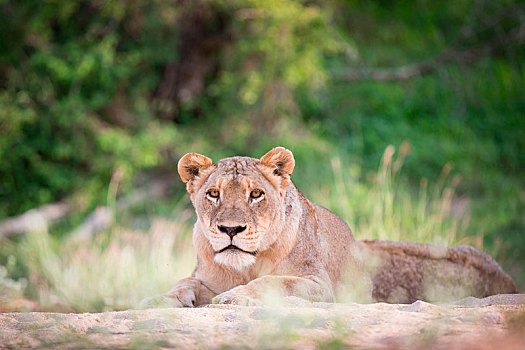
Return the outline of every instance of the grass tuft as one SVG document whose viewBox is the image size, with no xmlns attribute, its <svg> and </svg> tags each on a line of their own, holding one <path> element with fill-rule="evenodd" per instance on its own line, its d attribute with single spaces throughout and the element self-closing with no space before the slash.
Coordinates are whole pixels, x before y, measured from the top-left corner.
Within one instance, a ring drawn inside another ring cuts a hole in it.
<svg viewBox="0 0 525 350">
<path fill-rule="evenodd" d="M 450 177 L 450 166 L 445 166 L 439 179 L 435 184 L 429 184 L 427 179 L 423 178 L 416 193 L 412 193 L 409 186 L 404 182 L 401 170 L 409 148 L 408 144 L 403 144 L 397 157 L 393 146 L 388 146 L 383 155 L 378 171 L 367 176 L 368 181 L 363 181 L 360 168 L 353 166 L 343 166 L 339 158 L 332 159 L 333 180 L 312 195 L 314 201 L 324 205 L 339 215 L 348 223 L 357 239 L 374 239 L 417 242 L 444 245 L 473 244 L 481 249 L 482 239 L 465 236 L 470 220 L 468 200 L 456 196 L 455 189 L 459 182 L 459 177 Z"/>
</svg>

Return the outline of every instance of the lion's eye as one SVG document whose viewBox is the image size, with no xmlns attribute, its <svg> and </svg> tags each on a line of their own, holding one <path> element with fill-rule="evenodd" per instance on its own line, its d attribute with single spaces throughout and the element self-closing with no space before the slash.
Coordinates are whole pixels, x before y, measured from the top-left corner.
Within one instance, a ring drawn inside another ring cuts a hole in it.
<svg viewBox="0 0 525 350">
<path fill-rule="evenodd" d="M 216 189 L 211 189 L 207 191 L 207 195 L 212 198 L 218 198 L 219 196 L 219 191 Z"/>
<path fill-rule="evenodd" d="M 263 192 L 261 190 L 257 189 L 251 191 L 250 196 L 252 199 L 256 199 L 261 197 L 263 194 Z"/>
</svg>

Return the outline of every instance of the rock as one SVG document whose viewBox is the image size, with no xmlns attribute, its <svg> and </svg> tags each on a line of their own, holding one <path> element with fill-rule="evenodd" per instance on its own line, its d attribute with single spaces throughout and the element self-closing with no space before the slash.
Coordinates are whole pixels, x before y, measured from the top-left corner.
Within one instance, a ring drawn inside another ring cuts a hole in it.
<svg viewBox="0 0 525 350">
<path fill-rule="evenodd" d="M 465 298 L 451 304 L 454 305 L 467 307 L 478 306 L 503 305 L 508 305 L 525 304 L 525 294 L 501 294 L 497 295 L 494 295 L 481 299 L 470 297 Z"/>
<path fill-rule="evenodd" d="M 199 308 L 130 310 L 117 312 L 74 314 L 42 313 L 0 313 L 0 348 L 56 347 L 67 348 L 218 348 L 224 347 L 243 348 L 335 348 L 360 347 L 374 349 L 424 349 L 488 349 L 496 347 L 500 349 L 525 349 L 525 294 L 494 296 L 482 299 L 468 298 L 449 304 L 431 304 L 420 301 L 408 305 L 379 303 L 373 304 L 341 304 L 311 303 L 295 300 L 277 307 L 262 307 L 227 305 L 208 305 Z"/>
</svg>

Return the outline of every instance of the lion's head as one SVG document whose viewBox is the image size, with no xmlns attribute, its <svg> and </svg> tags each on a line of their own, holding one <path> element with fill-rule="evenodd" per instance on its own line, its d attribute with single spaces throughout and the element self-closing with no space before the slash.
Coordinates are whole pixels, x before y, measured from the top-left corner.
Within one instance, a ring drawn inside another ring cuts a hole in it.
<svg viewBox="0 0 525 350">
<path fill-rule="evenodd" d="M 187 183 L 187 188 L 198 217 L 197 224 L 201 226 L 203 232 L 213 249 L 215 262 L 239 270 L 251 265 L 256 261 L 257 254 L 266 250 L 275 242 L 284 222 L 285 212 L 284 198 L 295 163 L 292 153 L 283 147 L 277 147 L 270 151 L 260 159 L 245 157 L 236 157 L 223 159 L 214 164 L 208 157 L 194 153 L 189 153 L 182 157 L 178 164 L 178 171 L 183 182 Z"/>
</svg>

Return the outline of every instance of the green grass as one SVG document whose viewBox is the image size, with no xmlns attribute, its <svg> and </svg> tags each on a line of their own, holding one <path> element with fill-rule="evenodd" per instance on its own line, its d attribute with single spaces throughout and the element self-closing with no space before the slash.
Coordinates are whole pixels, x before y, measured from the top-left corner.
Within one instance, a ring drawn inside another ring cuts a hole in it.
<svg viewBox="0 0 525 350">
<path fill-rule="evenodd" d="M 357 239 L 375 239 L 429 243 L 443 245 L 455 245 L 474 242 L 466 233 L 470 217 L 467 207 L 454 208 L 455 190 L 457 178 L 450 179 L 450 167 L 445 167 L 441 175 L 435 183 L 429 184 L 427 179 L 423 178 L 417 191 L 413 193 L 403 180 L 402 168 L 404 160 L 409 150 L 408 144 L 403 144 L 397 156 L 394 146 L 388 146 L 385 151 L 378 171 L 372 174 L 368 182 L 361 182 L 360 169 L 354 166 L 344 166 L 338 158 L 331 159 L 333 174 L 332 181 L 311 196 L 313 200 L 326 206 L 346 220 L 352 229 Z"/>
<path fill-rule="evenodd" d="M 185 219 L 179 218 L 170 220 L 159 218 L 153 218 L 151 226 L 147 231 L 132 229 L 119 225 L 87 242 L 59 241 L 46 232 L 32 232 L 19 245 L 17 254 L 19 261 L 28 268 L 29 292 L 45 310 L 73 310 L 77 312 L 120 310 L 135 307 L 142 298 L 158 293 L 167 291 L 175 281 L 191 274 L 196 261 L 190 238 L 191 227 L 187 215 Z M 177 215 L 184 216 L 181 210 Z"/>
</svg>

